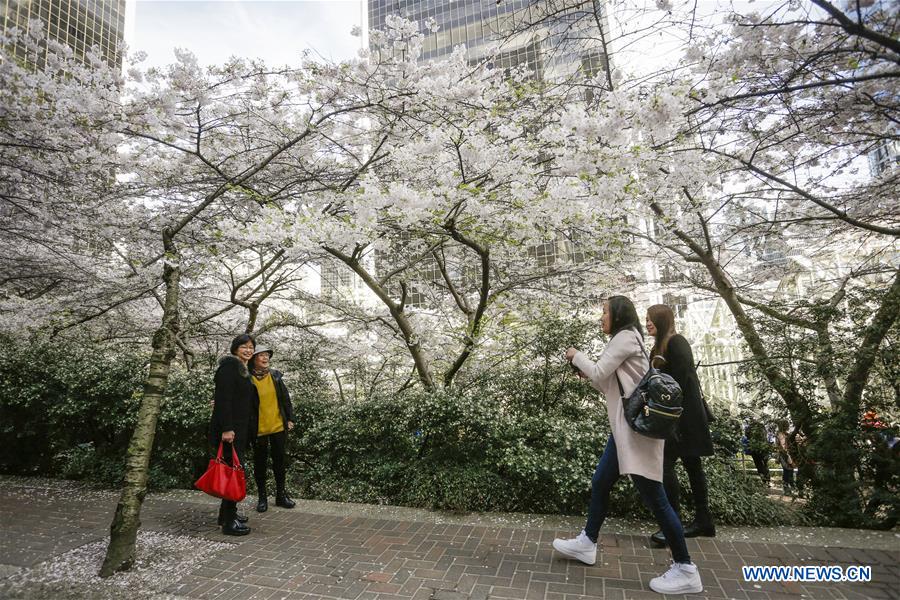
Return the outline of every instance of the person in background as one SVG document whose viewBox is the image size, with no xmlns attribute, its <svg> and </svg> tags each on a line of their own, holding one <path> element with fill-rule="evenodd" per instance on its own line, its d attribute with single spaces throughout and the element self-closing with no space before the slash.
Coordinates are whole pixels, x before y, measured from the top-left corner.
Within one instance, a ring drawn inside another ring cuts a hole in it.
<svg viewBox="0 0 900 600">
<path fill-rule="evenodd" d="M 650 580 L 651 590 L 665 594 L 700 593 L 703 588 L 697 566 L 691 562 L 679 518 L 667 500 L 662 484 L 663 464 L 663 441 L 640 435 L 631 429 L 625 418 L 620 383 L 625 395 L 631 394 L 648 369 L 639 319 L 631 300 L 622 296 L 613 296 L 603 305 L 602 330 L 612 338 L 596 363 L 583 353 L 573 348 L 566 350 L 566 358 L 595 389 L 603 393 L 607 402 L 611 433 L 592 479 L 591 498 L 585 527 L 575 539 L 554 539 L 553 548 L 564 555 L 590 565 L 595 565 L 599 532 L 608 512 L 610 491 L 621 475 L 629 475 L 645 503 L 651 510 L 670 544 L 673 560 L 671 567 L 665 574 Z"/>
<path fill-rule="evenodd" d="M 872 481 L 872 491 L 865 506 L 864 514 L 874 519 L 880 510 L 885 510 L 886 517 L 879 520 L 889 528 L 894 526 L 898 519 L 900 499 L 896 493 L 896 483 L 900 478 L 900 440 L 897 436 L 897 428 L 884 421 L 874 410 L 867 410 L 860 421 L 860 428 L 868 455 L 870 468 L 866 470 Z"/>
<path fill-rule="evenodd" d="M 767 434 L 765 426 L 762 422 L 756 419 L 752 419 L 747 425 L 746 432 L 748 452 L 753 461 L 757 471 L 766 487 L 768 487 L 771 479 L 768 464 L 771 449 L 771 445 L 767 438 Z"/>
<path fill-rule="evenodd" d="M 783 491 L 784 495 L 793 495 L 795 490 L 794 477 L 794 472 L 796 465 L 790 450 L 790 440 L 788 432 L 788 425 L 787 420 L 777 420 L 776 449 L 779 462 L 782 468 Z"/>
<path fill-rule="evenodd" d="M 654 305 L 647 310 L 646 324 L 648 333 L 654 337 L 654 344 L 650 354 L 652 365 L 674 378 L 681 388 L 683 413 L 678 421 L 675 437 L 665 441 L 663 470 L 663 482 L 666 495 L 673 509 L 681 516 L 680 501 L 681 491 L 675 468 L 676 461 L 680 459 L 690 479 L 691 491 L 696 509 L 694 521 L 683 530 L 685 538 L 701 536 L 715 537 L 715 528 L 708 502 L 708 487 L 701 457 L 713 455 L 714 451 L 709 426 L 709 419 L 703 398 L 691 348 L 686 338 L 676 332 L 674 312 L 667 305 Z M 651 544 L 661 547 L 667 543 L 664 534 L 661 530 L 651 535 Z"/>
<path fill-rule="evenodd" d="M 255 425 L 255 416 L 252 409 L 256 402 L 256 389 L 251 382 L 247 364 L 255 350 L 255 340 L 248 334 L 243 334 L 234 338 L 230 346 L 230 354 L 221 357 L 214 377 L 215 385 L 213 408 L 209 430 L 209 442 L 217 449 L 220 442 L 224 443 L 223 458 L 227 464 L 231 465 L 232 457 L 232 446 L 237 453 L 239 461 L 243 464 L 246 445 Z M 222 532 L 227 535 L 242 536 L 250 533 L 250 528 L 245 524 L 248 518 L 238 515 L 236 502 L 222 499 L 219 510 L 218 524 L 222 526 Z"/>
<path fill-rule="evenodd" d="M 268 499 L 266 485 L 268 459 L 270 455 L 276 484 L 275 505 L 286 509 L 293 509 L 296 503 L 286 493 L 286 453 L 288 432 L 294 428 L 291 398 L 280 371 L 269 368 L 273 350 L 261 345 L 255 351 L 250 364 L 253 384 L 257 390 L 258 404 L 255 408 L 258 415 L 258 424 L 253 446 L 254 452 L 254 476 L 258 491 L 258 502 L 256 510 L 261 513 L 268 511 Z"/>
</svg>

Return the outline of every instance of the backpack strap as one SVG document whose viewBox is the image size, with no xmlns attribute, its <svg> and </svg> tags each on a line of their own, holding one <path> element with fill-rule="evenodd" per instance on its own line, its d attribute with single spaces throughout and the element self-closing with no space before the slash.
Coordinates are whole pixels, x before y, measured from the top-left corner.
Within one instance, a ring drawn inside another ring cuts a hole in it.
<svg viewBox="0 0 900 600">
<path fill-rule="evenodd" d="M 649 356 L 644 345 L 643 340 L 641 336 L 635 328 L 632 328 L 636 335 L 638 341 L 638 345 L 641 351 L 647 360 L 648 362 L 648 367 L 652 366 Z"/>
<path fill-rule="evenodd" d="M 641 336 L 635 328 L 632 328 L 632 331 L 634 331 L 637 338 L 639 348 L 647 360 L 648 364 L 648 369 L 652 368 L 652 364 L 644 346 Z M 614 370 L 614 374 L 616 378 L 620 394 L 620 397 L 624 397 L 624 390 L 618 375 L 618 368 Z"/>
</svg>

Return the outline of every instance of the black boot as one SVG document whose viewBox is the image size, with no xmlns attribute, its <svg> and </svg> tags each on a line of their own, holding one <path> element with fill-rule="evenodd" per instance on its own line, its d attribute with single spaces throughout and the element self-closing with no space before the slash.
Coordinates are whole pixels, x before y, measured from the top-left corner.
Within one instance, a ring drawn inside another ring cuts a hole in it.
<svg viewBox="0 0 900 600">
<path fill-rule="evenodd" d="M 705 505 L 698 507 L 694 521 L 684 529 L 684 534 L 685 538 L 690 538 L 702 536 L 705 537 L 715 537 L 716 533 L 713 519 L 707 506 Z"/>
<path fill-rule="evenodd" d="M 268 509 L 267 491 L 264 479 L 263 481 L 257 481 L 258 501 L 256 511 L 260 513 L 266 512 Z"/>
<path fill-rule="evenodd" d="M 296 503 L 290 498 L 288 496 L 284 490 L 282 490 L 276 494 L 276 506 L 287 509 L 291 509 L 295 507 Z"/>
<path fill-rule="evenodd" d="M 222 525 L 222 533 L 226 535 L 239 536 L 247 535 L 251 531 L 249 527 L 235 518 Z"/>
<path fill-rule="evenodd" d="M 217 524 L 220 526 L 225 524 L 224 510 L 222 506 L 220 507 L 217 519 Z M 249 519 L 246 515 L 236 514 L 235 518 L 238 522 L 243 523 L 247 523 Z"/>
<path fill-rule="evenodd" d="M 715 537 L 715 526 L 710 522 L 707 524 L 700 523 L 696 520 L 684 529 L 684 538 L 690 538 L 702 536 L 705 537 Z"/>
<path fill-rule="evenodd" d="M 239 536 L 250 534 L 250 528 L 238 520 L 237 510 L 236 506 L 223 506 L 220 510 L 223 518 L 222 533 L 226 535 Z"/>
<path fill-rule="evenodd" d="M 665 536 L 662 531 L 658 531 L 650 536 L 650 542 L 652 547 L 662 548 L 667 546 L 667 542 Z"/>
</svg>

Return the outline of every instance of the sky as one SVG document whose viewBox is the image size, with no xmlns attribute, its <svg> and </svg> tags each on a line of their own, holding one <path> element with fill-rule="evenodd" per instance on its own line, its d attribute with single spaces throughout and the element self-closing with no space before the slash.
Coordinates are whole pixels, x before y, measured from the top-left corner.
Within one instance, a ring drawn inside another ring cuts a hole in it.
<svg viewBox="0 0 900 600">
<path fill-rule="evenodd" d="M 143 66 L 162 66 L 174 62 L 174 48 L 183 48 L 192 51 L 203 65 L 222 64 L 235 55 L 250 58 L 261 58 L 271 65 L 297 64 L 302 51 L 309 49 L 327 60 L 338 61 L 355 57 L 361 46 L 362 38 L 350 35 L 354 25 L 365 29 L 365 0 L 127 0 L 126 41 L 131 52 L 144 51 L 149 55 Z M 653 35 L 631 40 L 626 48 L 617 50 L 617 68 L 636 73 L 642 71 L 649 72 L 671 63 L 673 54 L 679 51 L 679 38 L 658 31 Z M 782 0 L 698 0 L 695 6 L 700 14 L 708 14 L 727 6 L 748 9 L 762 10 Z M 633 13 L 626 12 L 612 14 L 612 33 L 642 31 L 642 25 L 634 20 Z M 628 5 L 646 5 L 651 9 L 645 16 L 649 25 L 662 14 L 654 6 L 657 0 L 635 0 Z M 693 4 L 690 0 L 673 0 L 676 5 L 684 7 Z"/>
<path fill-rule="evenodd" d="M 130 52 L 145 51 L 148 56 L 144 66 L 161 66 L 174 62 L 174 48 L 188 49 L 196 55 L 202 65 L 221 64 L 234 55 L 251 58 L 263 58 L 267 63 L 280 65 L 295 63 L 303 50 L 310 49 L 327 59 L 338 60 L 354 57 L 361 46 L 361 39 L 350 34 L 353 25 L 361 25 L 363 0 L 129 0 L 126 18 L 126 40 Z"/>
</svg>

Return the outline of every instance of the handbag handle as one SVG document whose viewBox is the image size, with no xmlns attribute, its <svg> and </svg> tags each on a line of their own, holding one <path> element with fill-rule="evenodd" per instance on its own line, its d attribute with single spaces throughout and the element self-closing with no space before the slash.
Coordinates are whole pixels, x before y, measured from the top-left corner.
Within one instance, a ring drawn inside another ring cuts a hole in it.
<svg viewBox="0 0 900 600">
<path fill-rule="evenodd" d="M 242 468 L 234 445 L 231 442 L 230 444 L 232 451 L 232 468 Z M 222 457 L 223 453 L 223 449 L 224 441 L 220 441 L 216 458 L 217 462 L 223 463 Z"/>
</svg>

